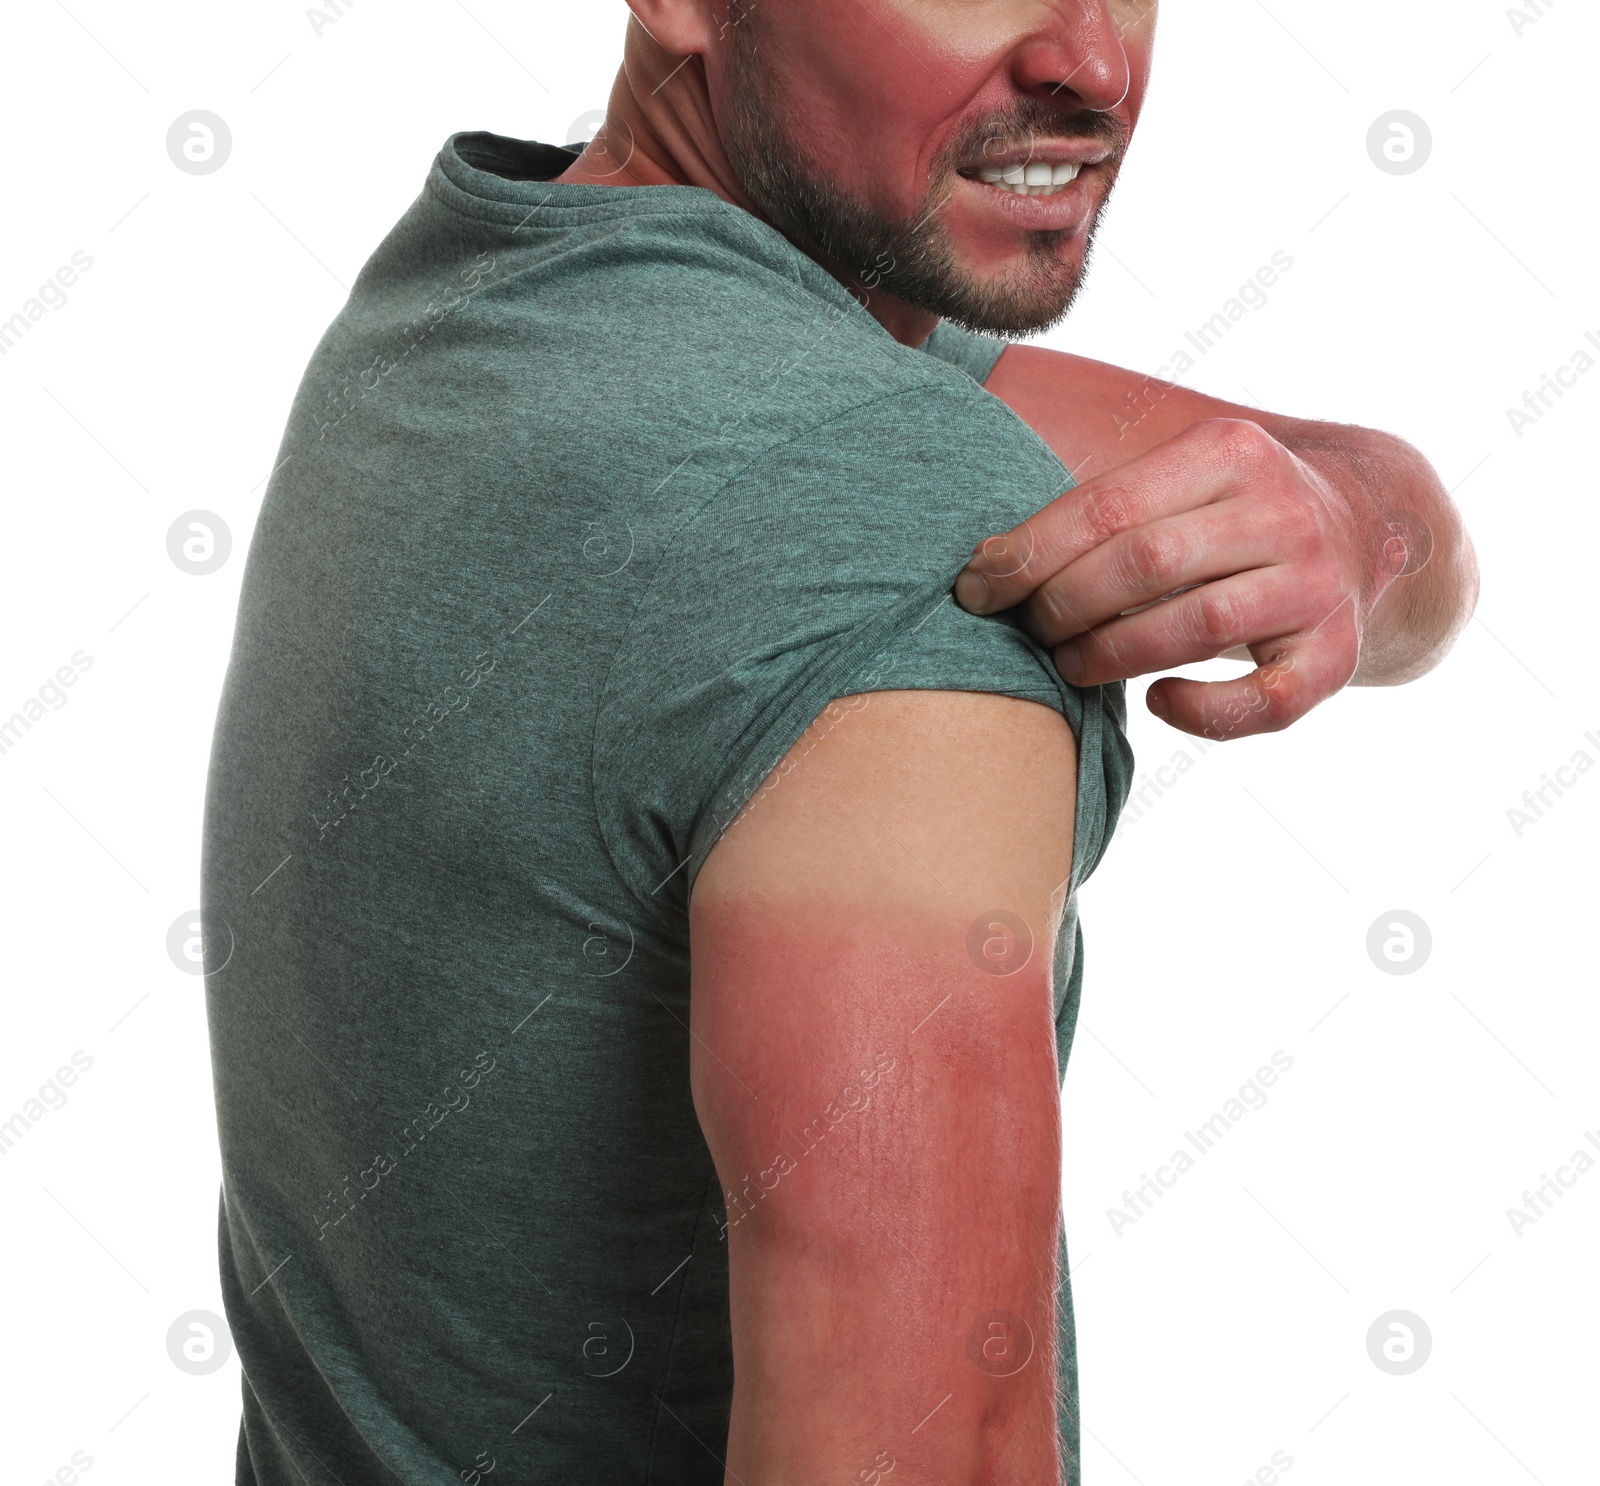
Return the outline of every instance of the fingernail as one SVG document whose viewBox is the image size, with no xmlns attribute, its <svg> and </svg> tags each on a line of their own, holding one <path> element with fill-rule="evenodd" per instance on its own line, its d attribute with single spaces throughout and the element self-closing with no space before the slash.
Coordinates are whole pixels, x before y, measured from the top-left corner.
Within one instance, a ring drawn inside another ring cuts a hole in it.
<svg viewBox="0 0 1600 1486">
<path fill-rule="evenodd" d="M 981 614 L 987 609 L 990 599 L 990 593 L 986 581 L 978 574 L 970 570 L 964 570 L 957 579 L 955 585 L 955 595 L 959 603 L 968 611 Z"/>
</svg>

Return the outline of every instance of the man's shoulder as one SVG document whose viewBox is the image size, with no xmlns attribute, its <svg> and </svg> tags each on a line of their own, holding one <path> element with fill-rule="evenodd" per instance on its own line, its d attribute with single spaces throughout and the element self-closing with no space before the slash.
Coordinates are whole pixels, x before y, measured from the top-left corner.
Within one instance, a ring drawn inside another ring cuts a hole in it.
<svg viewBox="0 0 1600 1486">
<path fill-rule="evenodd" d="M 563 328 L 570 336 L 617 351 L 629 345 L 616 370 L 674 390 L 687 406 L 710 400 L 743 404 L 756 397 L 775 406 L 790 405 L 802 420 L 811 408 L 821 417 L 853 404 L 927 385 L 956 387 L 976 401 L 981 389 L 956 363 L 900 344 L 825 270 L 750 215 L 730 207 L 715 213 L 634 213 L 584 247 L 570 246 L 559 259 L 542 261 L 529 278 L 526 311 L 546 322 L 558 296 L 572 315 Z"/>
<path fill-rule="evenodd" d="M 893 623 L 925 624 L 947 605 L 949 587 L 979 541 L 1018 525 L 1072 485 L 1070 473 L 1003 403 L 958 379 L 916 385 L 848 406 L 760 449 L 748 462 L 702 494 L 661 547 L 631 626 L 631 644 L 657 656 L 687 648 L 705 665 L 738 667 L 741 658 L 828 647 L 893 613 Z"/>
<path fill-rule="evenodd" d="M 900 343 L 828 273 L 758 221 L 731 208 L 710 218 L 629 217 L 626 229 L 568 260 L 559 296 L 569 308 L 556 316 L 551 288 L 533 289 L 522 303 L 534 340 L 551 360 L 581 359 L 601 381 L 617 414 L 665 448 L 678 445 L 671 428 L 697 431 L 700 463 L 717 466 L 727 480 L 796 478 L 805 470 L 844 482 L 858 511 L 900 506 L 901 496 L 925 506 L 901 476 L 920 467 L 944 468 L 955 479 L 1034 491 L 1061 478 L 1060 463 L 1026 425 L 981 386 L 976 372 L 993 357 L 980 347 L 969 351 L 949 329 L 927 351 Z"/>
<path fill-rule="evenodd" d="M 762 449 L 717 492 L 718 520 L 726 521 L 742 509 L 777 533 L 790 528 L 803 533 L 829 527 L 858 539 L 877 527 L 898 528 L 902 533 L 893 550 L 906 562 L 915 562 L 919 553 L 964 551 L 984 535 L 1013 526 L 1072 485 L 1071 475 L 1053 452 L 1005 405 L 961 374 L 921 356 L 927 367 L 907 367 L 900 382 L 839 401 L 828 387 L 805 400 L 793 434 Z"/>
<path fill-rule="evenodd" d="M 612 188 L 530 178 L 552 168 L 547 147 L 484 135 L 454 137 L 434 163 L 425 190 L 368 263 L 320 358 L 364 364 L 374 358 L 428 363 L 431 375 L 416 379 L 412 391 L 421 402 L 471 385 L 486 412 L 502 406 L 541 429 L 574 414 L 618 443 L 681 454 L 684 438 L 710 437 L 722 473 L 735 472 L 752 457 L 858 408 L 923 390 L 940 391 L 947 437 L 994 424 L 994 401 L 978 385 L 997 351 L 945 326 L 923 351 L 898 343 L 828 271 L 767 223 L 707 190 L 683 186 Z M 883 438 L 918 459 L 918 445 L 885 428 Z"/>
<path fill-rule="evenodd" d="M 500 336 L 533 352 L 521 364 L 531 377 L 547 374 L 552 362 L 586 361 L 624 402 L 660 390 L 691 416 L 702 416 L 705 405 L 789 407 L 797 427 L 852 405 L 926 384 L 953 386 L 974 395 L 993 355 L 962 355 L 962 334 L 946 326 L 924 352 L 897 343 L 829 272 L 767 223 L 707 190 L 679 186 L 620 189 L 492 179 L 455 163 L 453 170 L 485 195 L 466 196 L 442 167 L 430 179 L 432 202 L 497 241 L 484 243 L 490 262 L 478 310 Z M 420 239 L 456 239 L 456 233 L 424 206 L 409 225 Z M 426 252 L 421 241 L 399 259 L 407 267 Z"/>
</svg>

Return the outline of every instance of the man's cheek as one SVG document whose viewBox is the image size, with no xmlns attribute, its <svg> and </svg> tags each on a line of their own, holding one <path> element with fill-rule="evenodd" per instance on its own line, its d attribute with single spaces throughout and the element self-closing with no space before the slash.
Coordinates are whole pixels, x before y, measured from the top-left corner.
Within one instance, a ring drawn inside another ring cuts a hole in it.
<svg viewBox="0 0 1600 1486">
<path fill-rule="evenodd" d="M 1112 0 L 1111 16 L 1129 71 L 1129 88 L 1118 111 L 1125 119 L 1131 132 L 1139 120 L 1149 82 L 1156 31 L 1157 7 L 1155 0 Z"/>
</svg>

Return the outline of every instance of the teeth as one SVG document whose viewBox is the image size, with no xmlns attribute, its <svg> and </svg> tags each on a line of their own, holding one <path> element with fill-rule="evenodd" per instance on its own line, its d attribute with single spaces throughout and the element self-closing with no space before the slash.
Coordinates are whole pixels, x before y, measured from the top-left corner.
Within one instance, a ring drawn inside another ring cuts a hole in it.
<svg viewBox="0 0 1600 1486">
<path fill-rule="evenodd" d="M 1034 196 L 1054 194 L 1075 180 L 1080 170 L 1080 165 L 1064 162 L 1052 164 L 1041 161 L 1034 161 L 1024 164 L 1019 163 L 1003 167 L 983 167 L 976 172 L 978 180 L 1019 195 Z"/>
</svg>

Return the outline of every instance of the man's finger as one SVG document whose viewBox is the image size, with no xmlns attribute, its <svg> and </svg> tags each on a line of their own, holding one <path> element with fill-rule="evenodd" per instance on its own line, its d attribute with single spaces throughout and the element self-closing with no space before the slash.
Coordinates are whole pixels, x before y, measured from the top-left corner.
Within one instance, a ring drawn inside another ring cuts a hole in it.
<svg viewBox="0 0 1600 1486">
<path fill-rule="evenodd" d="M 1280 730 L 1296 722 L 1319 703 L 1340 690 L 1354 672 L 1358 650 L 1353 609 L 1347 604 L 1318 630 L 1291 638 L 1274 651 L 1274 657 L 1246 676 L 1227 681 L 1205 682 L 1166 676 L 1151 685 L 1145 699 L 1150 710 L 1177 729 L 1218 742 Z"/>
<path fill-rule="evenodd" d="M 1241 480 L 1293 458 L 1257 424 L 1235 419 L 1212 419 L 1197 424 L 1145 454 L 1062 495 L 1016 527 L 982 541 L 956 583 L 956 598 L 973 613 L 988 613 L 1011 607 L 1064 567 L 1119 533 L 1225 498 Z"/>
<path fill-rule="evenodd" d="M 1116 618 L 1055 647 L 1052 655 L 1063 678 L 1076 686 L 1099 685 L 1211 659 L 1238 645 L 1267 646 L 1315 629 L 1338 599 L 1306 591 L 1303 577 L 1286 566 L 1259 569 L 1203 585 L 1136 614 Z"/>
<path fill-rule="evenodd" d="M 1108 540 L 1052 576 L 1023 601 L 1020 617 L 1024 628 L 1041 644 L 1051 646 L 1185 589 L 1299 559 L 1308 554 L 1316 532 L 1293 529 L 1259 503 L 1227 500 L 1144 525 Z M 1299 620 L 1273 628 L 1263 615 L 1264 627 L 1242 638 L 1252 640 L 1279 635 L 1299 626 Z M 1163 659 L 1157 665 L 1181 664 Z"/>
</svg>

